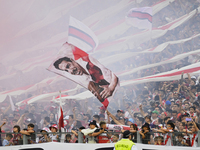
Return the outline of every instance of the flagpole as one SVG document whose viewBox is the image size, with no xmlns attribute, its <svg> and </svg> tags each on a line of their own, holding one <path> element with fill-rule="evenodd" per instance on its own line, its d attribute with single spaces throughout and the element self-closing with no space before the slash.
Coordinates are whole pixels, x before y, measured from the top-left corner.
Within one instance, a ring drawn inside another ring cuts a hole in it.
<svg viewBox="0 0 200 150">
<path fill-rule="evenodd" d="M 60 143 L 62 139 L 61 128 L 59 123 L 59 127 L 60 139 Z M 59 91 L 60 101 L 59 114 L 60 112 L 60 108 L 61 110 L 60 106 L 61 108 L 61 91 Z"/>
</svg>

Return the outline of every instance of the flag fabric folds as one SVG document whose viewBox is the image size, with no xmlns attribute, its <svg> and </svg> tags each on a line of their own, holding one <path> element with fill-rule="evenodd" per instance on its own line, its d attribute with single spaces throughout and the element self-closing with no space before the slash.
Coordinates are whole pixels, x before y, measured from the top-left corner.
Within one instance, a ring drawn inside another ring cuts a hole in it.
<svg viewBox="0 0 200 150">
<path fill-rule="evenodd" d="M 69 43 L 76 46 L 77 47 L 85 51 L 90 51 L 95 49 L 98 45 L 98 39 L 91 29 L 84 24 L 78 20 L 70 16 L 69 24 L 68 35 L 68 43 Z"/>
<path fill-rule="evenodd" d="M 129 11 L 126 17 L 126 22 L 131 25 L 140 29 L 150 29 L 151 31 L 152 27 L 152 7 L 144 7 L 140 8 L 133 8 L 130 10 Z"/>
<path fill-rule="evenodd" d="M 48 70 L 65 77 L 77 83 L 86 88 L 95 95 L 100 102 L 106 107 L 108 106 L 109 102 L 109 100 L 114 94 L 119 85 L 118 77 L 112 72 L 101 64 L 87 53 L 84 51 L 73 45 L 68 43 L 65 43 L 62 47 L 57 57 L 51 64 L 48 69 Z"/>
</svg>

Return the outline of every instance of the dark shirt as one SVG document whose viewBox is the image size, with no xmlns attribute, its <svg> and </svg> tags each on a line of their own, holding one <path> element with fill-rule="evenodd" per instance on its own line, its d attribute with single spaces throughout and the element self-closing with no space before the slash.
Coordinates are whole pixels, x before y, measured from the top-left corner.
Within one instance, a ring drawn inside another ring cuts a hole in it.
<svg viewBox="0 0 200 150">
<path fill-rule="evenodd" d="M 28 140 L 28 144 L 30 144 L 35 143 L 36 139 L 36 135 L 34 130 L 34 133 L 30 133 L 30 135 L 27 135 Z"/>
<path fill-rule="evenodd" d="M 146 136 L 144 137 L 146 138 L 142 139 L 142 143 L 144 144 L 148 144 L 148 143 L 150 140 L 150 135 L 151 135 L 149 132 L 144 134 Z"/>
<path fill-rule="evenodd" d="M 23 141 L 21 137 L 21 134 L 14 134 L 13 141 L 14 145 L 22 145 L 23 143 Z"/>
</svg>

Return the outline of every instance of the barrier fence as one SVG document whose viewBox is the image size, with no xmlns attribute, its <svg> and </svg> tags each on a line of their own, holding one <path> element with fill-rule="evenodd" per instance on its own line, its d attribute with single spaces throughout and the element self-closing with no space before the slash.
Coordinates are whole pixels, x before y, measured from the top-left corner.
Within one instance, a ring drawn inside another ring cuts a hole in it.
<svg viewBox="0 0 200 150">
<path fill-rule="evenodd" d="M 138 143 L 156 145 L 165 145 L 166 143 L 171 141 L 171 145 L 176 146 L 189 146 L 200 147 L 200 129 L 197 133 L 190 134 L 183 132 L 174 132 L 165 134 L 156 132 L 149 132 L 145 134 L 145 138 L 143 138 L 139 132 L 139 131 L 132 133 L 132 140 L 134 143 Z M 19 133 L 0 133 L 1 135 L 1 143 L 5 139 L 7 134 L 12 134 L 13 138 L 12 137 L 11 142 L 17 141 L 18 143 L 16 144 L 20 145 L 33 144 L 50 142 L 55 141 L 53 142 L 68 143 L 69 143 L 70 136 L 71 138 L 70 142 L 73 143 L 86 143 L 88 138 L 92 138 L 88 135 L 84 136 L 79 130 L 77 136 L 71 132 L 58 132 L 54 133 L 50 132 L 48 133 L 44 133 L 38 132 L 40 133 L 35 133 L 29 136 L 27 135 L 23 135 Z M 119 134 L 119 139 L 123 137 L 121 132 L 108 132 L 105 134 L 109 135 L 109 137 L 111 137 L 104 140 L 106 141 L 101 143 L 106 143 L 110 140 L 112 143 L 112 138 L 114 134 Z M 98 143 L 98 138 L 96 137 L 95 141 Z M 101 139 L 101 141 L 103 140 L 105 139 Z M 17 137 L 17 140 L 13 140 L 16 139 Z"/>
</svg>

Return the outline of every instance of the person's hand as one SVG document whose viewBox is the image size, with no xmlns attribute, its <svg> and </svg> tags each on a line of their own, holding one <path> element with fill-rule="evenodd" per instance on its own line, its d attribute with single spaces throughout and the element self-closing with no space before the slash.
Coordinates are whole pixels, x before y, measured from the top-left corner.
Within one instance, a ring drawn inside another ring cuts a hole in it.
<svg viewBox="0 0 200 150">
<path fill-rule="evenodd" d="M 6 124 L 6 122 L 3 122 L 2 126 Z"/>
<path fill-rule="evenodd" d="M 104 131 L 104 129 L 101 129 L 100 132 L 103 133 Z"/>
<path fill-rule="evenodd" d="M 11 142 L 10 140 L 9 145 L 13 144 L 12 140 Z"/>
<path fill-rule="evenodd" d="M 110 115 L 111 114 L 107 109 L 107 115 Z"/>
<path fill-rule="evenodd" d="M 92 137 L 92 136 L 91 132 L 90 134 L 87 135 L 91 137 Z"/>
<path fill-rule="evenodd" d="M 182 140 L 181 144 L 184 145 L 184 142 Z"/>
<path fill-rule="evenodd" d="M 100 96 L 104 99 L 109 98 L 107 97 L 112 96 L 113 90 L 110 90 L 112 89 L 108 86 L 109 87 L 103 86 L 99 86 L 102 87 L 104 89 L 100 94 Z"/>
<path fill-rule="evenodd" d="M 75 106 L 72 110 L 73 113 L 75 113 Z"/>
<path fill-rule="evenodd" d="M 144 133 L 148 133 L 149 131 L 150 130 L 145 130 Z"/>
<path fill-rule="evenodd" d="M 142 110 L 142 104 L 140 104 L 139 107 L 140 110 Z"/>
</svg>

